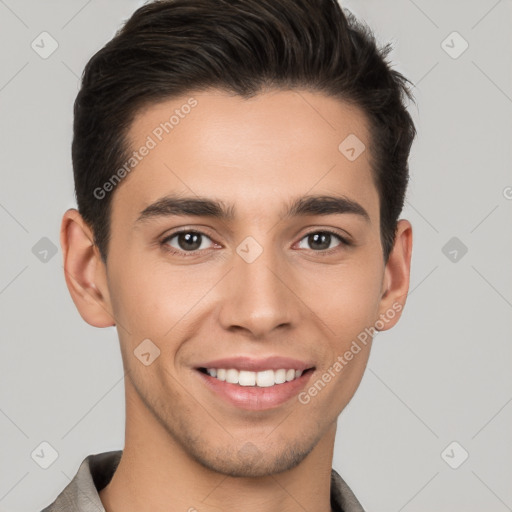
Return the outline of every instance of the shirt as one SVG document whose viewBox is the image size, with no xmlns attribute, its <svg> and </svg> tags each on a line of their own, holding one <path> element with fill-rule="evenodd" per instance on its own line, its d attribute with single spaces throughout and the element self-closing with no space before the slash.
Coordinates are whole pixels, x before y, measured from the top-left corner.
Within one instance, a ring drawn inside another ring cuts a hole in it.
<svg viewBox="0 0 512 512">
<path fill-rule="evenodd" d="M 40 512 L 106 512 L 99 497 L 99 492 L 109 483 L 121 459 L 122 450 L 116 450 L 87 456 L 81 464 L 75 476 L 54 501 Z M 349 487 L 336 471 L 332 468 L 331 477 L 331 506 L 334 512 L 364 512 L 363 508 Z"/>
</svg>

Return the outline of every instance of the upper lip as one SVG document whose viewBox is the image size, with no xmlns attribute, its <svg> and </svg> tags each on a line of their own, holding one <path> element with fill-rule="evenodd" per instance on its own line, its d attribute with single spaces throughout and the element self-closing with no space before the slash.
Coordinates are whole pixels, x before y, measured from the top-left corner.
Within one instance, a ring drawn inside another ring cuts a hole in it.
<svg viewBox="0 0 512 512">
<path fill-rule="evenodd" d="M 218 359 L 197 365 L 197 368 L 233 369 L 251 371 L 257 372 L 267 370 L 292 369 L 304 371 L 314 366 L 313 364 L 303 361 L 297 359 L 279 356 L 273 356 L 262 358 L 256 358 L 248 356 L 241 356 L 237 357 L 233 357 Z"/>
</svg>

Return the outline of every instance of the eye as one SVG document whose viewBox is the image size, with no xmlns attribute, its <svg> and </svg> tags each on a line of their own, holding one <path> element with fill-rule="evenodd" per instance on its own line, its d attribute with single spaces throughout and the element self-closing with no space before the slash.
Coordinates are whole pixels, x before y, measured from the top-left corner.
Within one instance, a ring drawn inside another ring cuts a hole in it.
<svg viewBox="0 0 512 512">
<path fill-rule="evenodd" d="M 208 248 L 204 243 L 208 239 L 211 243 L 211 239 L 203 233 L 196 231 L 184 230 L 182 231 L 176 232 L 162 240 L 161 244 L 165 249 L 177 254 L 185 252 L 194 253 Z"/>
<path fill-rule="evenodd" d="M 184 229 L 168 236 L 159 243 L 164 249 L 172 254 L 185 257 L 197 255 L 201 251 L 209 249 L 214 244 L 210 237 L 201 232 L 188 229 Z M 310 232 L 299 241 L 299 248 L 304 249 L 304 242 L 310 246 L 311 250 L 323 254 L 330 254 L 336 251 L 343 246 L 351 246 L 351 242 L 337 233 L 327 230 Z M 337 240 L 339 244 L 332 245 Z M 211 244 L 208 248 L 208 240 Z"/>
<path fill-rule="evenodd" d="M 340 245 L 344 245 L 348 246 L 351 245 L 350 242 L 338 234 L 334 232 L 330 231 L 315 231 L 317 232 L 312 232 L 303 237 L 299 243 L 299 248 L 307 248 L 300 245 L 305 240 L 307 244 L 309 244 L 312 249 L 316 251 L 326 251 L 333 248 L 332 243 L 336 239 L 340 242 L 334 247 L 339 247 Z"/>
</svg>

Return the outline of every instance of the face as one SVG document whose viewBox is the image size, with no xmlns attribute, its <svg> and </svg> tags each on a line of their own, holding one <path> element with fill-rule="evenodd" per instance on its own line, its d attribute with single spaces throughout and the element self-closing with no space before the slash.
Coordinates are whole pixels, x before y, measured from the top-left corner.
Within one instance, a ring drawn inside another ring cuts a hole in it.
<svg viewBox="0 0 512 512">
<path fill-rule="evenodd" d="M 384 265 L 380 235 L 379 196 L 370 170 L 368 126 L 361 111 L 321 94 L 303 91 L 272 91 L 247 100 L 218 91 L 207 91 L 154 105 L 140 113 L 130 129 L 130 143 L 141 158 L 114 191 L 104 299 L 117 325 L 125 369 L 127 401 L 132 415 L 152 416 L 178 448 L 205 467 L 234 476 L 263 476 L 295 467 L 329 434 L 360 383 L 369 356 L 371 337 L 362 342 L 363 334 L 393 309 L 382 330 L 395 324 L 408 280 L 407 255 L 392 256 L 388 267 Z M 366 146 L 356 159 L 341 143 L 351 134 Z M 178 110 L 171 127 L 164 124 Z M 352 358 L 343 356 L 352 349 Z"/>
</svg>

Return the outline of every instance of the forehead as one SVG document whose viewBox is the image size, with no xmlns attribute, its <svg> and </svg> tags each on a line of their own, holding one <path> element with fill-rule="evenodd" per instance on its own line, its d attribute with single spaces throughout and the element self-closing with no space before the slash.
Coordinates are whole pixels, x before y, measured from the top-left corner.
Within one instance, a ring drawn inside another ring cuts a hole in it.
<svg viewBox="0 0 512 512">
<path fill-rule="evenodd" d="M 363 204 L 372 218 L 378 215 L 378 196 L 370 166 L 370 142 L 366 118 L 360 110 L 339 100 L 322 94 L 296 90 L 274 91 L 260 94 L 248 99 L 221 91 L 211 90 L 186 95 L 149 106 L 138 113 L 129 131 L 128 138 L 131 149 L 138 154 L 138 160 L 115 192 L 113 209 L 134 217 L 147 205 L 168 194 L 176 193 L 216 198 L 235 205 L 235 212 L 261 216 L 271 212 L 274 204 L 277 211 L 282 211 L 282 204 L 287 198 L 310 194 L 343 194 Z"/>
</svg>

